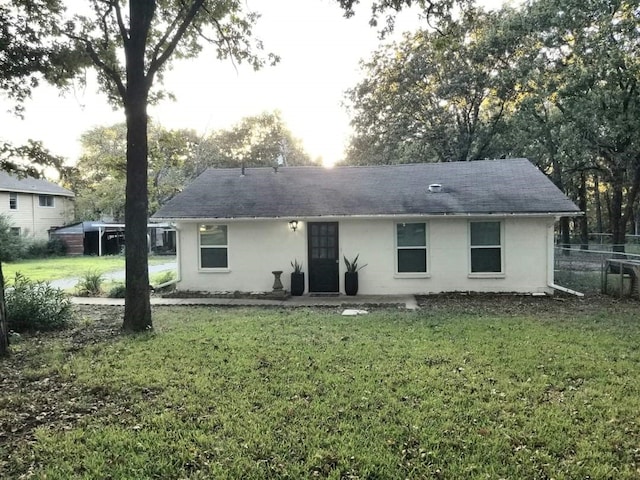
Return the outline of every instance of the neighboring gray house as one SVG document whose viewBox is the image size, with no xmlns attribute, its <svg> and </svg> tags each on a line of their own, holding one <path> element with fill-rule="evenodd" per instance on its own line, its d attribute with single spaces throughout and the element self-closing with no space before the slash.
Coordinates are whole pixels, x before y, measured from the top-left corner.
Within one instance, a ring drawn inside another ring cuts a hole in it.
<svg viewBox="0 0 640 480">
<path fill-rule="evenodd" d="M 304 264 L 307 292 L 344 292 L 344 256 L 351 259 L 358 255 L 361 264 L 368 264 L 359 274 L 360 294 L 428 293 L 458 291 L 551 293 L 553 289 L 554 224 L 560 217 L 580 215 L 580 211 L 548 178 L 525 158 L 484 161 L 357 167 L 282 167 L 277 170 L 269 168 L 235 169 L 208 169 L 154 215 L 155 220 L 173 222 L 178 232 L 179 289 L 207 291 L 269 291 L 273 282 L 272 270 L 291 271 L 290 262 L 296 259 Z M 289 275 L 285 274 L 282 280 L 288 290 Z"/>
<path fill-rule="evenodd" d="M 49 229 L 67 224 L 74 219 L 74 193 L 49 181 L 30 177 L 22 178 L 0 171 L 0 213 L 6 216 L 12 224 L 16 234 L 43 239 L 47 239 Z"/>
</svg>

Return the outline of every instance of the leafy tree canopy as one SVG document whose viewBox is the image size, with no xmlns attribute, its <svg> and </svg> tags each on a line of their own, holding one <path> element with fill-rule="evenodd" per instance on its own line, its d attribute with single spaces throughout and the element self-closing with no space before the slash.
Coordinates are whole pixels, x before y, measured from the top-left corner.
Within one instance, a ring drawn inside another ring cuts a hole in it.
<svg viewBox="0 0 640 480">
<path fill-rule="evenodd" d="M 422 30 L 405 36 L 401 42 L 388 45 L 375 52 L 372 59 L 362 64 L 364 80 L 347 93 L 355 133 L 347 155 L 347 162 L 352 164 L 471 160 L 495 155 L 492 140 L 501 127 L 506 110 L 518 92 L 517 82 L 509 76 L 499 75 L 499 71 L 513 63 L 512 36 L 499 28 L 502 21 L 500 15 L 469 8 L 457 21 L 449 24 L 446 33 L 430 30 Z"/>
<path fill-rule="evenodd" d="M 145 6 L 135 7 L 141 16 L 138 25 L 131 25 L 131 12 L 127 12 L 122 3 L 114 0 L 90 0 L 86 11 L 77 13 L 65 22 L 64 32 L 96 67 L 101 87 L 113 105 L 126 105 L 131 92 L 128 78 L 124 75 L 127 58 L 121 54 L 134 47 L 135 42 L 144 42 L 142 56 L 144 60 L 144 87 L 149 93 L 148 101 L 153 102 L 165 97 L 167 93 L 156 87 L 162 83 L 163 74 L 174 59 L 193 58 L 200 54 L 207 43 L 215 47 L 218 58 L 248 64 L 256 70 L 268 63 L 275 64 L 280 58 L 272 53 L 262 55 L 263 43 L 253 37 L 253 28 L 260 14 L 244 10 L 244 2 L 236 0 L 217 2 L 206 0 L 176 1 L 145 1 Z M 135 38 L 136 28 L 144 29 L 146 35 L 144 39 Z"/>
<path fill-rule="evenodd" d="M 295 138 L 282 119 L 279 111 L 265 112 L 259 115 L 244 118 L 230 129 L 216 132 L 211 136 L 211 140 L 219 149 L 222 161 L 219 166 L 238 166 L 242 164 L 247 166 L 298 165 L 310 165 L 314 163 L 305 151 L 299 139 Z"/>
<path fill-rule="evenodd" d="M 429 30 L 407 35 L 403 41 L 379 50 L 363 67 L 365 79 L 348 93 L 355 133 L 348 154 L 349 163 L 381 163 L 464 160 L 502 156 L 526 156 L 537 162 L 565 192 L 575 197 L 586 210 L 587 174 L 605 190 L 613 244 L 621 245 L 640 193 L 640 138 L 636 133 L 640 128 L 640 56 L 640 2 L 636 0 L 535 0 L 516 10 L 505 8 L 495 14 L 486 14 L 473 8 L 462 9 L 437 31 Z"/>
<path fill-rule="evenodd" d="M 82 154 L 74 169 L 68 171 L 66 180 L 69 188 L 76 192 L 76 216 L 79 220 L 96 219 L 110 217 L 118 221 L 123 221 L 125 208 L 127 129 L 124 123 L 113 125 L 96 127 L 84 133 L 81 138 Z M 149 150 L 148 167 L 149 209 L 151 214 L 164 202 L 180 191 L 193 176 L 203 161 L 202 156 L 210 158 L 206 143 L 193 130 L 168 130 L 157 124 L 151 123 L 148 133 Z"/>
<path fill-rule="evenodd" d="M 195 131 L 186 129 L 170 130 L 154 123 L 150 124 L 148 134 L 149 151 L 148 162 L 149 213 L 153 214 L 161 205 L 183 189 L 186 185 L 208 167 L 252 167 L 277 165 L 279 161 L 284 165 L 311 165 L 312 161 L 304 150 L 299 140 L 294 137 L 277 112 L 266 112 L 256 116 L 247 117 L 231 128 L 214 132 L 208 136 L 200 136 Z M 96 219 L 111 217 L 118 221 L 124 220 L 125 200 L 127 129 L 124 123 L 96 127 L 84 133 L 81 138 L 82 153 L 76 167 L 65 172 L 67 186 L 76 193 L 76 216 L 79 220 Z"/>
<path fill-rule="evenodd" d="M 87 63 L 79 52 L 63 37 L 58 36 L 60 16 L 64 10 L 61 0 L 14 0 L 0 4 L 0 91 L 15 101 L 17 113 L 22 111 L 22 103 L 43 80 L 63 88 L 71 78 L 78 74 Z"/>
</svg>

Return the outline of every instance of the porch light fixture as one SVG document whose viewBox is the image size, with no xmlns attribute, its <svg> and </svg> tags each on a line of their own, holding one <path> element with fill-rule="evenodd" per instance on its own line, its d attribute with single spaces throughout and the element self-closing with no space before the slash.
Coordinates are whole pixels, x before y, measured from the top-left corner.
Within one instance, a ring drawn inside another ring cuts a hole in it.
<svg viewBox="0 0 640 480">
<path fill-rule="evenodd" d="M 296 220 L 292 220 L 290 221 L 289 222 L 289 226 L 290 230 L 294 232 L 297 230 L 298 226 L 298 221 Z"/>
</svg>

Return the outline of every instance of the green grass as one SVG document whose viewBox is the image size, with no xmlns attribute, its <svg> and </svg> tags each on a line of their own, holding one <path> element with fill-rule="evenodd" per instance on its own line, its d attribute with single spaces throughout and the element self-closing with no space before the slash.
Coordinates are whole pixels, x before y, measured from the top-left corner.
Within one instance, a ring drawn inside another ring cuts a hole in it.
<svg viewBox="0 0 640 480">
<path fill-rule="evenodd" d="M 515 479 L 638 478 L 640 471 L 640 328 L 635 307 L 559 313 L 489 313 L 483 310 L 470 311 L 461 306 L 412 312 L 382 311 L 359 317 L 343 317 L 329 311 L 295 310 L 156 309 L 154 333 L 78 345 L 71 340 L 26 339 L 15 347 L 25 360 L 20 366 L 21 389 L 13 393 L 0 390 L 0 427 L 18 418 L 20 409 L 41 420 L 31 436 L 7 443 L 0 438 L 0 478 L 16 478 L 22 474 L 46 479 L 95 478 L 181 478 L 204 479 L 325 478 L 338 479 L 467 478 Z"/>
<path fill-rule="evenodd" d="M 105 256 L 101 257 L 91 256 L 75 256 L 71 257 L 59 257 L 44 259 L 23 260 L 17 262 L 3 263 L 2 267 L 5 279 L 12 280 L 17 272 L 34 281 L 51 281 L 64 278 L 81 277 L 88 271 L 95 271 L 103 273 L 125 269 L 125 263 L 124 256 Z M 160 264 L 174 261 L 176 257 L 158 256 L 149 257 L 149 264 Z"/>
<path fill-rule="evenodd" d="M 564 270 L 560 271 L 556 271 L 554 280 L 556 284 L 584 293 L 598 293 L 601 289 L 601 273 L 598 271 L 593 271 Z"/>
</svg>

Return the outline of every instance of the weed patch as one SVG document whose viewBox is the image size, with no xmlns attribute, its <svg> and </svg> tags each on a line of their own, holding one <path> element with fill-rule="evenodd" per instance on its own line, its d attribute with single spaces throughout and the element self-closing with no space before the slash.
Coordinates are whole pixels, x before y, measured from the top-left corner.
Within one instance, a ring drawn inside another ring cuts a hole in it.
<svg viewBox="0 0 640 480">
<path fill-rule="evenodd" d="M 102 284 L 105 282 L 102 274 L 96 270 L 92 270 L 84 273 L 76 286 L 76 294 L 79 296 L 99 296 L 102 292 Z"/>
</svg>

